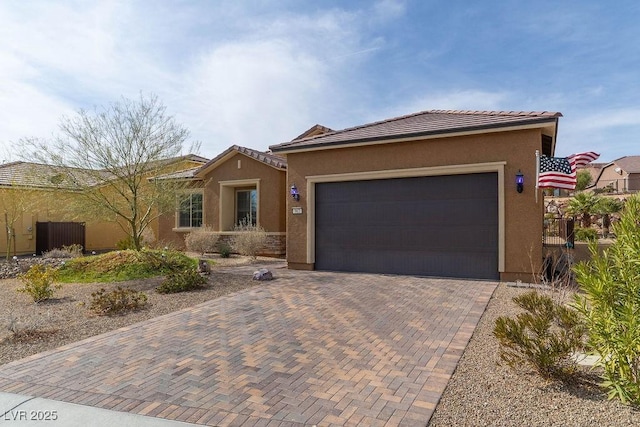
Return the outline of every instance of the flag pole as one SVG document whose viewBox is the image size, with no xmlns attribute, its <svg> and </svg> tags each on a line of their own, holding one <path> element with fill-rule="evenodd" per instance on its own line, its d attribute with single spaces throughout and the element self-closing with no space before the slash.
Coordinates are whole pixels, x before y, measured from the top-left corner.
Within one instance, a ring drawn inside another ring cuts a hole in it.
<svg viewBox="0 0 640 427">
<path fill-rule="evenodd" d="M 540 162 L 540 158 L 538 149 L 535 151 L 536 161 L 536 168 L 535 189 L 535 199 L 537 205 L 538 203 L 539 183 Z"/>
</svg>

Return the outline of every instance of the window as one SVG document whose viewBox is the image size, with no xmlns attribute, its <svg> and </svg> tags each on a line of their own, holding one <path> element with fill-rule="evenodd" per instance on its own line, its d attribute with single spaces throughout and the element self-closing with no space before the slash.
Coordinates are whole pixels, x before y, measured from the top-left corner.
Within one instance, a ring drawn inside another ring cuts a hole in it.
<svg viewBox="0 0 640 427">
<path fill-rule="evenodd" d="M 190 194 L 187 194 L 180 197 L 178 217 L 178 227 L 185 228 L 201 227 L 203 220 L 203 195 L 200 193 L 194 193 Z"/>
<path fill-rule="evenodd" d="M 236 191 L 236 213 L 235 224 L 238 225 L 242 223 L 247 225 L 251 225 L 255 226 L 257 223 L 257 192 L 254 188 L 250 190 L 240 190 Z"/>
</svg>

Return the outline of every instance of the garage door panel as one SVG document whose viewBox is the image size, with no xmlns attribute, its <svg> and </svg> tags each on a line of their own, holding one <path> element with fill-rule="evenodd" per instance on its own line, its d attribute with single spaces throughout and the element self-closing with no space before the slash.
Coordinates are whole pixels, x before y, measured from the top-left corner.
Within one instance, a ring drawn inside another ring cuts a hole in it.
<svg viewBox="0 0 640 427">
<path fill-rule="evenodd" d="M 353 271 L 494 279 L 498 277 L 497 266 L 498 207 L 497 198 L 497 173 L 359 181 L 316 184 L 316 268 L 320 270 Z"/>
</svg>

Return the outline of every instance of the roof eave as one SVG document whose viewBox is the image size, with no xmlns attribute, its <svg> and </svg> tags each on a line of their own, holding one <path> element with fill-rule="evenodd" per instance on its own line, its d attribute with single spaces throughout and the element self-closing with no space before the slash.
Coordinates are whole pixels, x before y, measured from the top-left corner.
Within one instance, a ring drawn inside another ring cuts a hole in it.
<svg viewBox="0 0 640 427">
<path fill-rule="evenodd" d="M 546 125 L 552 124 L 554 128 L 553 137 L 553 143 L 555 147 L 557 131 L 558 117 L 550 117 L 537 120 L 528 120 L 520 122 L 514 122 L 503 125 L 497 125 L 475 126 L 463 128 L 457 128 L 444 130 L 385 136 L 355 139 L 330 143 L 318 143 L 295 147 L 294 144 L 286 143 L 269 147 L 271 151 L 284 154 L 308 151 L 313 151 L 354 146 L 373 145 L 427 139 L 446 138 L 450 137 L 472 135 L 491 132 L 504 132 L 508 131 L 540 128 L 547 127 Z"/>
<path fill-rule="evenodd" d="M 265 162 L 255 158 L 235 148 L 235 146 L 232 146 L 208 163 L 204 165 L 194 173 L 194 178 L 204 179 L 205 174 L 206 175 L 221 165 L 226 162 L 237 154 L 240 154 L 252 160 L 273 168 L 277 170 L 285 171 L 287 169 L 284 167 L 280 167 L 276 165 Z"/>
</svg>

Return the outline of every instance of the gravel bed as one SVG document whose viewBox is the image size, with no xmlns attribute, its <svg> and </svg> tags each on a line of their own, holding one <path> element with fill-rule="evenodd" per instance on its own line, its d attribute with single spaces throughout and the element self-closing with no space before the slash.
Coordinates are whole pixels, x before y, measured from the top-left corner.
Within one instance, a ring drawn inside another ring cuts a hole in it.
<svg viewBox="0 0 640 427">
<path fill-rule="evenodd" d="M 604 392 L 597 385 L 600 380 L 596 372 L 585 369 L 570 383 L 546 381 L 526 368 L 517 371 L 499 364 L 499 344 L 492 334 L 495 319 L 502 315 L 515 316 L 520 310 L 512 301 L 512 297 L 527 291 L 527 289 L 508 287 L 502 283 L 497 289 L 472 338 L 429 423 L 429 427 L 453 426 L 640 426 L 640 411 L 615 401 L 608 401 Z"/>
<path fill-rule="evenodd" d="M 30 295 L 15 291 L 23 285 L 16 279 L 0 279 L 0 365 L 31 355 L 138 322 L 179 310 L 231 293 L 257 285 L 262 283 L 252 280 L 252 275 L 215 272 L 215 266 L 205 289 L 196 291 L 173 294 L 158 294 L 155 289 L 163 279 L 157 278 L 115 283 L 63 284 L 62 289 L 56 291 L 54 299 L 37 304 L 33 303 Z M 107 290 L 114 289 L 119 286 L 145 292 L 148 298 L 148 307 L 141 310 L 113 316 L 97 316 L 87 309 L 91 300 L 91 293 L 103 288 Z M 236 257 L 220 265 L 246 265 L 252 261 Z M 8 328 L 11 322 L 15 324 L 21 332 L 14 334 Z"/>
</svg>

